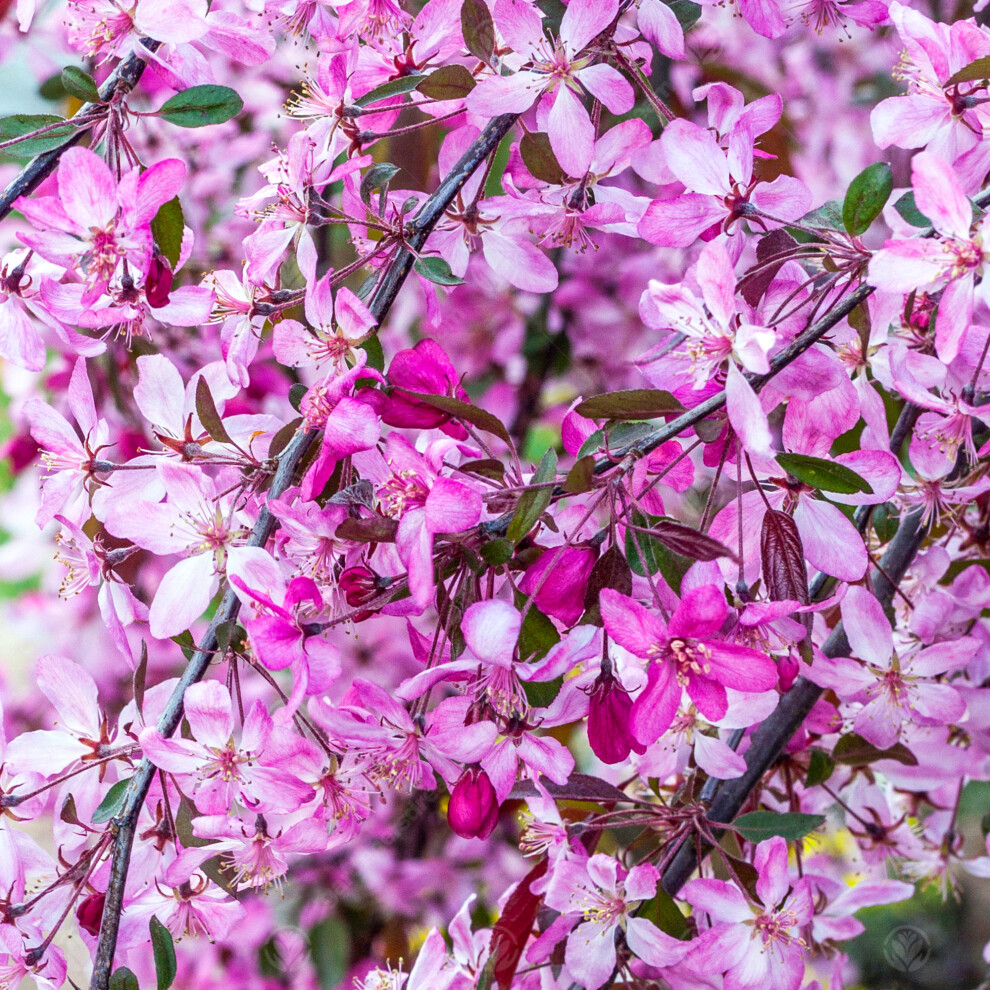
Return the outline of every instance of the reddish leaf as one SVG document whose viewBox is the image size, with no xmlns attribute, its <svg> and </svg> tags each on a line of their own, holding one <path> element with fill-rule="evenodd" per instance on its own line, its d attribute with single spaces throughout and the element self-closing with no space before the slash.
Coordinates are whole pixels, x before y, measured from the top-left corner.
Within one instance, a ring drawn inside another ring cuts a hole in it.
<svg viewBox="0 0 990 990">
<path fill-rule="evenodd" d="M 560 800 L 567 800 L 601 802 L 629 802 L 629 797 L 613 785 L 589 775 L 574 772 L 562 786 L 545 779 L 544 786 L 550 795 Z M 519 799 L 536 796 L 538 792 L 531 781 L 523 780 L 515 784 L 510 794 L 510 799 Z"/>
<path fill-rule="evenodd" d="M 345 519 L 338 527 L 335 535 L 340 538 L 362 543 L 383 543 L 394 542 L 398 526 L 396 521 L 387 517 L 377 515 L 372 517 L 356 519 L 352 518 Z"/>
<path fill-rule="evenodd" d="M 589 577 L 584 603 L 585 612 L 580 622 L 602 625 L 599 600 L 601 590 L 608 588 L 630 596 L 632 592 L 632 574 L 629 564 L 624 555 L 618 547 L 612 546 L 600 556 L 593 567 Z"/>
<path fill-rule="evenodd" d="M 736 561 L 736 554 L 719 541 L 686 525 L 671 520 L 661 519 L 651 530 L 651 534 L 660 542 L 678 554 L 700 561 L 711 561 L 724 556 Z"/>
<path fill-rule="evenodd" d="M 545 857 L 523 878 L 506 902 L 500 917 L 493 927 L 490 950 L 494 960 L 494 974 L 499 990 L 509 990 L 542 901 L 542 896 L 530 892 L 531 883 L 546 874 L 549 862 Z"/>
<path fill-rule="evenodd" d="M 796 600 L 806 605 L 810 602 L 802 540 L 794 520 L 784 512 L 770 509 L 765 513 L 761 535 L 761 555 L 764 579 L 771 601 Z"/>
<path fill-rule="evenodd" d="M 751 306 L 756 306 L 767 290 L 780 269 L 787 260 L 788 253 L 798 246 L 794 238 L 780 227 L 760 239 L 756 248 L 757 264 L 740 279 L 738 287 L 743 296 Z"/>
</svg>

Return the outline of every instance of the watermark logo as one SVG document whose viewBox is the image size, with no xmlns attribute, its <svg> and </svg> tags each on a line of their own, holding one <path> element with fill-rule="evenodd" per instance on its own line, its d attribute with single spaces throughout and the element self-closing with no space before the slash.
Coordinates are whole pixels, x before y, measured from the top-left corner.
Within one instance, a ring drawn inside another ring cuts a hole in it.
<svg viewBox="0 0 990 990">
<path fill-rule="evenodd" d="M 923 930 L 910 926 L 902 926 L 890 932 L 884 941 L 883 954 L 889 966 L 898 972 L 907 973 L 917 972 L 927 963 L 931 954 L 931 942 Z"/>
</svg>

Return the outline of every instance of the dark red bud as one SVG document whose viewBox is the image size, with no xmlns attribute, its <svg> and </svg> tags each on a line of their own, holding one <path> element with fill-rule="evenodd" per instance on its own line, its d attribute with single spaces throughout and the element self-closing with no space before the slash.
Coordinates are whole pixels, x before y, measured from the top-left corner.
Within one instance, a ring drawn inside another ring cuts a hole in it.
<svg viewBox="0 0 990 990">
<path fill-rule="evenodd" d="M 339 579 L 338 584 L 348 605 L 352 608 L 357 608 L 372 601 L 380 595 L 384 589 L 378 582 L 378 575 L 367 567 L 357 566 L 345 569 Z M 354 622 L 362 621 L 372 615 L 376 610 L 360 611 L 351 617 Z"/>
<path fill-rule="evenodd" d="M 145 293 L 149 306 L 153 308 L 162 308 L 168 304 L 173 281 L 173 273 L 166 260 L 160 254 L 155 254 L 150 265 L 145 284 Z"/>
<path fill-rule="evenodd" d="M 620 763 L 627 759 L 632 750 L 642 755 L 647 748 L 636 740 L 629 728 L 631 710 L 633 703 L 631 698 L 611 672 L 603 672 L 595 682 L 591 690 L 588 720 L 588 734 L 590 746 L 595 754 L 602 762 L 610 765 Z"/>
<path fill-rule="evenodd" d="M 82 900 L 76 910 L 77 921 L 81 929 L 94 936 L 99 935 L 100 925 L 104 909 L 105 893 L 94 893 Z"/>
<path fill-rule="evenodd" d="M 493 831 L 497 822 L 499 805 L 495 790 L 486 772 L 478 766 L 465 769 L 455 786 L 450 799 L 448 810 L 448 821 L 452 830 L 458 835 L 465 838 L 487 838 Z"/>
</svg>

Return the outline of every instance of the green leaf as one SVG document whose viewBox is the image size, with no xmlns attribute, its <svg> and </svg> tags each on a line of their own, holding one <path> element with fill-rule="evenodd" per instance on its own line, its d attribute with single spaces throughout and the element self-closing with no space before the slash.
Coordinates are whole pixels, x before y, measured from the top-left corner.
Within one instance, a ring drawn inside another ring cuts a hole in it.
<svg viewBox="0 0 990 990">
<path fill-rule="evenodd" d="M 520 142 L 519 149 L 524 164 L 534 178 L 552 185 L 563 185 L 566 181 L 566 176 L 550 144 L 548 135 L 542 132 L 526 133 Z"/>
<path fill-rule="evenodd" d="M 819 490 L 847 494 L 873 494 L 873 490 L 866 480 L 850 469 L 836 462 L 801 454 L 783 453 L 777 455 L 777 462 L 790 474 L 799 480 Z"/>
<path fill-rule="evenodd" d="M 511 541 L 517 542 L 528 534 L 552 500 L 553 483 L 556 479 L 557 467 L 557 455 L 554 449 L 550 447 L 544 455 L 531 480 L 531 484 L 541 486 L 525 490 L 520 497 L 506 534 Z"/>
<path fill-rule="evenodd" d="M 123 809 L 128 786 L 130 782 L 130 777 L 116 782 L 110 788 L 93 813 L 91 820 L 93 824 L 100 824 L 111 820 Z"/>
<path fill-rule="evenodd" d="M 429 74 L 415 88 L 426 97 L 439 101 L 445 101 L 463 99 L 475 88 L 476 81 L 469 69 L 460 64 L 452 63 L 443 66 Z"/>
<path fill-rule="evenodd" d="M 139 984 L 136 976 L 131 970 L 126 967 L 119 967 L 112 974 L 109 981 L 109 990 L 139 990 Z"/>
<path fill-rule="evenodd" d="M 61 147 L 76 131 L 76 126 L 58 115 L 44 114 L 35 115 L 15 114 L 0 118 L 0 142 L 6 142 L 24 136 L 24 140 L 3 149 L 2 153 L 15 158 L 31 158 L 39 154 Z M 26 137 L 43 127 L 65 121 L 63 126 L 59 126 L 36 137 Z"/>
<path fill-rule="evenodd" d="M 464 280 L 453 274 L 447 261 L 439 257 L 424 257 L 417 260 L 414 264 L 414 270 L 421 276 L 429 281 L 446 286 L 452 286 L 464 284 Z"/>
<path fill-rule="evenodd" d="M 518 653 L 521 660 L 526 661 L 540 660 L 560 641 L 560 637 L 551 619 L 538 609 L 535 605 L 531 604 L 522 623 L 518 639 Z M 521 594 L 516 603 L 518 608 L 522 609 L 527 598 Z"/>
<path fill-rule="evenodd" d="M 150 225 L 154 240 L 162 254 L 168 260 L 169 264 L 174 271 L 178 263 L 181 252 L 184 224 L 184 215 L 178 196 L 160 206 Z"/>
<path fill-rule="evenodd" d="M 605 441 L 605 434 L 603 429 L 598 429 L 588 436 L 579 449 L 577 453 L 578 459 L 594 453 L 600 449 Z"/>
<path fill-rule="evenodd" d="M 650 921 L 662 931 L 671 936 L 680 940 L 689 940 L 691 936 L 690 926 L 670 894 L 661 887 L 658 887 L 656 895 L 641 905 L 638 915 Z"/>
<path fill-rule="evenodd" d="M 835 762 L 830 755 L 823 750 L 816 748 L 812 748 L 808 771 L 804 783 L 805 788 L 816 786 L 828 780 L 834 770 Z"/>
<path fill-rule="evenodd" d="M 290 403 L 297 412 L 301 411 L 301 403 L 308 390 L 304 384 L 297 382 L 290 386 L 288 394 L 288 398 Z"/>
<path fill-rule="evenodd" d="M 481 408 L 448 396 L 442 396 L 399 389 L 405 394 L 424 404 L 448 413 L 451 417 L 471 424 L 498 437 L 511 446 L 512 441 L 505 426 L 497 417 Z"/>
<path fill-rule="evenodd" d="M 79 67 L 73 66 L 67 66 L 61 72 L 61 84 L 66 93 L 73 95 L 85 102 L 96 103 L 100 102 L 99 92 L 95 82 L 91 76 Z"/>
<path fill-rule="evenodd" d="M 197 649 L 197 645 L 191 633 L 188 629 L 175 636 L 171 637 L 172 641 L 179 645 L 184 655 L 186 660 L 190 659 Z"/>
<path fill-rule="evenodd" d="M 871 519 L 873 527 L 879 540 L 884 544 L 893 539 L 899 526 L 900 518 L 900 511 L 894 502 L 887 502 L 873 508 Z"/>
<path fill-rule="evenodd" d="M 503 538 L 497 538 L 482 545 L 479 550 L 482 559 L 491 566 L 499 566 L 508 562 L 512 557 L 514 550 L 514 544 L 510 540 Z"/>
<path fill-rule="evenodd" d="M 372 333 L 359 345 L 359 349 L 363 350 L 369 355 L 366 364 L 367 368 L 383 372 L 385 364 L 385 360 L 383 348 L 377 333 Z"/>
<path fill-rule="evenodd" d="M 563 483 L 564 490 L 571 494 L 580 494 L 590 491 L 593 486 L 595 459 L 590 454 L 578 460 L 569 471 Z"/>
<path fill-rule="evenodd" d="M 884 162 L 878 162 L 869 166 L 853 179 L 846 194 L 842 208 L 843 225 L 848 232 L 855 236 L 863 234 L 881 212 L 893 189 L 893 177 L 890 165 Z"/>
<path fill-rule="evenodd" d="M 893 760 L 907 766 L 918 766 L 917 757 L 902 742 L 882 751 L 856 733 L 848 733 L 840 738 L 833 749 L 832 756 L 835 762 L 843 765 L 860 766 L 882 760 Z"/>
<path fill-rule="evenodd" d="M 633 389 L 614 392 L 591 397 L 578 405 L 574 412 L 587 418 L 600 419 L 636 420 L 655 418 L 666 414 L 684 412 L 684 407 L 670 392 L 650 389 Z"/>
<path fill-rule="evenodd" d="M 226 86 L 206 85 L 199 85 L 187 89 L 170 98 L 158 111 L 158 116 L 179 127 L 193 128 L 224 123 L 240 113 L 243 108 L 243 101 L 234 90 Z"/>
<path fill-rule="evenodd" d="M 177 971 L 175 950 L 171 933 L 159 920 L 156 915 L 151 917 L 149 925 L 157 982 L 157 990 L 168 990 L 174 981 Z"/>
<path fill-rule="evenodd" d="M 461 10 L 461 25 L 465 46 L 470 53 L 483 62 L 490 63 L 495 47 L 495 31 L 492 15 L 484 0 L 464 0 Z"/>
<path fill-rule="evenodd" d="M 691 0 L 674 0 L 668 5 L 674 13 L 683 31 L 687 31 L 700 19 L 702 11 L 701 5 L 696 3 Z"/>
<path fill-rule="evenodd" d="M 947 79 L 942 85 L 946 88 L 962 82 L 969 82 L 990 79 L 990 56 L 985 56 L 972 61 Z"/>
<path fill-rule="evenodd" d="M 825 823 L 825 816 L 792 812 L 782 813 L 770 811 L 757 811 L 738 817 L 731 826 L 749 842 L 760 842 L 773 837 L 779 836 L 792 841 L 800 839 Z"/>
<path fill-rule="evenodd" d="M 529 705 L 536 708 L 546 708 L 553 704 L 563 685 L 563 675 L 551 681 L 523 681 L 522 686 Z"/>
<path fill-rule="evenodd" d="M 208 383 L 205 376 L 201 375 L 197 383 L 196 392 L 196 412 L 205 430 L 214 441 L 229 444 L 233 442 L 225 428 L 216 406 Z"/>
<path fill-rule="evenodd" d="M 695 561 L 673 551 L 653 536 L 627 528 L 625 538 L 625 547 L 626 557 L 633 572 L 640 576 L 652 575 L 659 571 L 666 582 L 677 594 L 685 573 Z M 633 509 L 629 519 L 634 525 L 651 530 L 660 518 L 648 516 Z"/>
<path fill-rule="evenodd" d="M 924 228 L 931 226 L 931 222 L 928 217 L 921 213 L 917 206 L 914 191 L 910 189 L 900 197 L 894 204 L 894 208 L 901 217 L 913 227 Z"/>
<path fill-rule="evenodd" d="M 360 107 L 368 106 L 382 100 L 407 93 L 417 88 L 423 77 L 422 73 L 416 73 L 392 80 L 372 90 L 356 100 L 355 104 Z"/>
<path fill-rule="evenodd" d="M 843 204 L 837 200 L 829 200 L 820 207 L 808 213 L 801 219 L 801 223 L 807 226 L 838 230 L 843 230 L 842 214 Z"/>
<path fill-rule="evenodd" d="M 351 937 L 347 926 L 338 918 L 331 915 L 319 923 L 310 931 L 309 948 L 321 990 L 332 990 L 344 981 L 350 961 L 350 951 Z"/>
<path fill-rule="evenodd" d="M 391 180 L 399 171 L 399 167 L 391 163 L 385 162 L 373 165 L 362 178 L 359 190 L 361 200 L 371 209 L 371 193 L 376 190 L 380 190 L 379 205 L 379 215 L 383 213 L 389 184 Z"/>
</svg>

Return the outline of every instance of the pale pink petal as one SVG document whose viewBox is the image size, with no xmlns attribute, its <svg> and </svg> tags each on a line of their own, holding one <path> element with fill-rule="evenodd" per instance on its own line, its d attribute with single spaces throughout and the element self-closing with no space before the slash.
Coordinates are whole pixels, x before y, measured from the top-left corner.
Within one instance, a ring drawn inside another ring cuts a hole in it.
<svg viewBox="0 0 990 990">
<path fill-rule="evenodd" d="M 188 629 L 205 611 L 218 585 L 212 555 L 204 553 L 181 560 L 170 569 L 161 580 L 150 609 L 149 618 L 151 634 L 158 639 L 167 639 Z"/>
<path fill-rule="evenodd" d="M 465 611 L 461 625 L 466 644 L 476 658 L 485 662 L 506 666 L 510 664 L 516 647 L 522 620 L 520 612 L 507 602 L 496 599 L 474 603 Z"/>
<path fill-rule="evenodd" d="M 548 116 L 547 131 L 552 149 L 565 173 L 575 178 L 583 177 L 587 172 L 594 156 L 595 132 L 587 111 L 575 94 L 565 84 L 557 87 L 553 105 Z"/>
<path fill-rule="evenodd" d="M 561 22 L 559 36 L 570 54 L 575 55 L 586 47 L 596 36 L 607 28 L 618 14 L 619 0 L 571 0 L 567 7 Z"/>
<path fill-rule="evenodd" d="M 968 240 L 973 217 L 972 206 L 962 190 L 951 167 L 939 158 L 928 152 L 919 152 L 912 160 L 912 183 L 918 210 L 927 217 L 938 232 L 946 237 Z"/>
<path fill-rule="evenodd" d="M 638 10 L 637 23 L 640 31 L 662 54 L 673 60 L 682 60 L 685 56 L 684 32 L 672 9 L 660 0 L 641 0 Z"/>
</svg>

